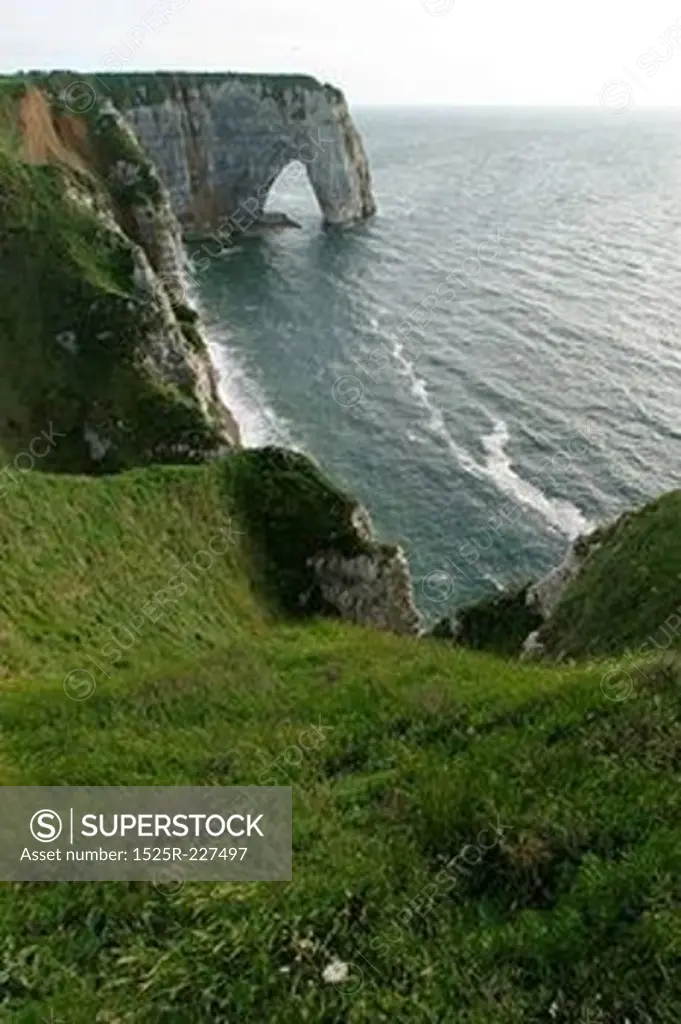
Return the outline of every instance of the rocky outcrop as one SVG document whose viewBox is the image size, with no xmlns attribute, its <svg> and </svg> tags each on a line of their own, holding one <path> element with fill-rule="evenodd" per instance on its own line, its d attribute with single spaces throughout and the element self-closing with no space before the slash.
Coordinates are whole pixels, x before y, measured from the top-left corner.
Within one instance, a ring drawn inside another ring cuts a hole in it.
<svg viewBox="0 0 681 1024">
<path fill-rule="evenodd" d="M 294 160 L 303 163 L 326 224 L 345 225 L 364 220 L 375 212 L 368 161 L 342 92 L 311 77 L 288 75 L 186 74 L 128 75 L 99 75 L 94 86 L 101 93 L 108 91 L 115 105 L 122 111 L 157 168 L 169 191 L 173 209 L 186 232 L 196 235 L 227 234 L 246 229 L 261 219 L 270 190 L 283 169 Z"/>
<path fill-rule="evenodd" d="M 538 628 L 529 633 L 523 644 L 521 657 L 526 661 L 541 658 L 545 653 L 545 643 L 542 635 L 543 627 L 550 619 L 570 585 L 578 578 L 588 559 L 601 545 L 613 527 L 600 527 L 591 533 L 577 538 L 570 547 L 563 561 L 538 581 L 527 589 L 526 605 L 541 617 L 542 623 Z"/>
<path fill-rule="evenodd" d="M 328 480 L 317 465 L 302 453 L 276 448 L 265 448 L 241 452 L 235 490 L 235 500 L 263 558 L 261 570 L 266 588 L 284 611 L 293 616 L 330 615 L 355 623 L 403 634 L 415 635 L 421 632 L 421 618 L 415 605 L 409 565 L 401 547 L 378 544 L 368 511 Z"/>
<path fill-rule="evenodd" d="M 180 225 L 171 207 L 169 195 L 159 178 L 156 167 L 143 152 L 130 126 L 110 100 L 104 100 L 93 120 L 92 135 L 99 145 L 106 138 L 106 152 L 119 154 L 104 170 L 109 191 L 114 201 L 114 216 L 109 219 L 110 228 L 123 231 L 115 219 L 116 210 L 134 243 L 135 279 L 138 289 L 159 306 L 162 320 L 161 329 L 148 335 L 144 360 L 149 369 L 159 380 L 176 387 L 195 398 L 207 420 L 215 424 L 230 444 L 239 443 L 238 426 L 219 398 L 217 374 L 210 358 L 198 315 L 190 305 L 185 283 L 184 252 Z"/>
<path fill-rule="evenodd" d="M 535 608 L 544 620 L 548 619 L 558 604 L 565 591 L 571 582 L 577 578 L 589 551 L 584 544 L 584 537 L 578 539 L 571 545 L 563 562 L 551 570 L 536 583 L 529 587 L 527 593 L 527 606 Z"/>
<path fill-rule="evenodd" d="M 333 551 L 324 552 L 311 559 L 316 582 L 324 602 L 343 620 L 403 635 L 418 635 L 422 630 L 422 618 L 415 605 L 410 567 L 402 547 L 378 546 L 368 511 L 359 504 L 352 512 L 352 522 L 362 542 L 371 546 L 371 551 L 348 557 Z"/>
</svg>

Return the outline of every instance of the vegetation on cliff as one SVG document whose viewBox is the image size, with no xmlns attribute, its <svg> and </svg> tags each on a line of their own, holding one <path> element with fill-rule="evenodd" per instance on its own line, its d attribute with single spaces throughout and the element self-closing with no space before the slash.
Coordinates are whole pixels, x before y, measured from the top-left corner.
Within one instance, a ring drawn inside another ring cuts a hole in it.
<svg viewBox="0 0 681 1024">
<path fill-rule="evenodd" d="M 607 700 L 601 688 L 603 667 L 538 667 L 423 640 L 394 637 L 324 619 L 303 623 L 283 615 L 266 567 L 304 509 L 336 537 L 345 520 L 342 499 L 300 457 L 244 452 L 202 467 L 154 467 L 98 479 L 27 473 L 0 500 L 0 547 L 3 565 L 0 725 L 2 784 L 292 784 L 294 789 L 294 878 L 291 883 L 191 884 L 174 891 L 143 884 L 5 885 L 0 891 L 0 1013 L 17 1024 L 32 1024 L 51 1013 L 75 1023 L 152 1021 L 203 1024 L 239 1019 L 275 1024 L 429 1020 L 480 1024 L 674 1022 L 681 995 L 679 943 L 681 683 L 677 667 L 651 664 L 629 700 Z M 336 959 L 350 966 L 346 982 L 325 983 L 322 972 Z M 97 687 L 88 700 L 69 700 L 82 684 L 88 671 Z M 301 747 L 300 734 L 311 729 L 318 740 Z"/>
<path fill-rule="evenodd" d="M 134 214 L 140 203 L 152 208 L 159 195 L 158 180 L 141 172 L 126 186 L 126 171 L 145 166 L 143 159 L 132 162 L 128 137 L 108 124 L 112 116 L 100 109 L 89 113 L 90 124 L 72 116 L 35 89 L 19 95 L 0 93 L 0 441 L 11 459 L 27 451 L 32 441 L 53 426 L 61 441 L 46 454 L 41 468 L 75 471 L 108 471 L 148 462 L 195 460 L 225 448 L 220 406 L 210 387 L 212 370 L 206 352 L 197 352 L 196 327 L 186 314 L 177 319 L 165 287 L 150 262 Z M 117 191 L 112 180 L 122 181 Z"/>
<path fill-rule="evenodd" d="M 547 619 L 543 619 L 535 602 L 528 600 L 528 586 L 516 588 L 458 610 L 451 624 L 445 618 L 435 627 L 435 634 L 472 648 L 519 656 L 530 633 L 536 631 L 536 646 L 543 656 L 560 661 L 627 654 L 633 658 L 649 658 L 657 653 L 681 648 L 681 548 L 677 542 L 681 517 L 681 490 L 666 494 L 640 510 L 627 513 L 575 542 L 571 556 L 575 563 L 574 578 L 556 584 L 556 598 Z"/>
<path fill-rule="evenodd" d="M 453 640 L 457 643 L 472 649 L 488 651 L 509 656 L 518 655 L 527 636 L 541 624 L 542 620 L 535 610 L 527 606 L 528 584 L 506 589 L 508 590 L 457 609 L 454 616 L 444 618 L 437 623 L 432 632 L 433 637 Z"/>
<path fill-rule="evenodd" d="M 170 97 L 215 86 L 233 85 L 237 94 L 239 86 L 259 85 L 264 96 L 277 100 L 283 98 L 284 91 L 293 89 L 309 91 L 323 90 L 324 86 L 312 76 L 293 74 L 265 74 L 242 72 L 156 72 L 147 74 L 138 72 L 134 74 L 105 73 L 97 76 L 88 76 L 87 80 L 105 97 L 109 92 L 113 102 L 121 109 L 137 104 L 148 104 L 162 101 Z"/>
<path fill-rule="evenodd" d="M 678 539 L 681 520 L 681 490 L 663 496 L 639 511 L 629 513 L 599 532 L 580 573 L 566 591 L 539 635 L 548 655 L 568 657 L 607 655 L 629 650 L 650 656 L 656 649 L 681 648 L 681 544 Z"/>
<path fill-rule="evenodd" d="M 330 84 L 324 84 L 311 75 L 290 73 L 274 74 L 263 74 L 255 72 L 104 72 L 96 74 L 61 70 L 31 71 L 12 76 L 0 77 L 0 92 L 21 94 L 26 85 L 48 89 L 55 96 L 65 98 L 74 112 L 84 112 L 93 105 L 93 98 L 108 99 L 121 111 L 133 106 L 158 103 L 170 98 L 215 86 L 233 86 L 238 97 L 240 85 L 250 89 L 255 85 L 260 86 L 263 96 L 279 102 L 287 91 L 294 90 L 311 92 L 324 91 L 333 101 L 344 101 L 343 92 Z"/>
<path fill-rule="evenodd" d="M 343 556 L 350 557 L 371 551 L 371 546 L 361 540 L 352 524 L 352 514 L 356 503 L 332 484 L 308 458 L 292 451 L 272 449 L 244 451 L 239 461 L 240 470 L 235 479 L 235 498 L 252 535 L 263 579 L 267 581 L 270 595 L 287 614 L 323 610 L 323 602 L 317 590 L 311 560 L 322 551 L 331 549 Z"/>
</svg>

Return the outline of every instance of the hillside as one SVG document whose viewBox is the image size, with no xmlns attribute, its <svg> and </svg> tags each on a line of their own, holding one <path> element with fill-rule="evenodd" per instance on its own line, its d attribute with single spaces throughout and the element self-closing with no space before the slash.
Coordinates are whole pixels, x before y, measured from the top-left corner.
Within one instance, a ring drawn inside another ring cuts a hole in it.
<svg viewBox="0 0 681 1024">
<path fill-rule="evenodd" d="M 565 591 L 553 613 L 539 632 L 548 656 L 581 657 L 592 655 L 610 655 L 627 650 L 642 657 L 681 646 L 681 545 L 679 541 L 679 525 L 681 521 L 681 491 L 673 491 L 636 512 L 628 513 L 612 524 L 598 531 L 589 546 L 590 551 L 578 576 Z"/>
<path fill-rule="evenodd" d="M 2 885 L 0 1019 L 25 1024 L 60 1016 L 73 1024 L 127 1022 L 417 1022 L 673 1022 L 681 999 L 679 900 L 681 703 L 678 670 L 650 663 L 630 700 L 607 699 L 600 686 L 606 665 L 567 669 L 526 665 L 425 640 L 395 637 L 326 619 L 294 619 L 281 612 L 286 590 L 276 586 L 283 550 L 253 515 L 253 482 L 277 474 L 272 454 L 245 452 L 204 467 L 155 467 L 98 479 L 27 473 L 0 501 L 0 540 L 3 570 L 0 723 L 2 784 L 292 784 L 294 788 L 294 875 L 292 883 L 196 884 L 156 889 L 146 884 Z M 333 533 L 342 527 L 342 501 L 314 473 L 305 497 Z M 321 974 L 336 958 L 353 966 L 346 981 L 328 984 Z M 161 610 L 154 624 L 146 611 L 150 602 Z M 198 553 L 221 550 L 212 562 Z M 288 509 L 283 526 L 301 510 Z"/>
<path fill-rule="evenodd" d="M 681 647 L 681 549 L 677 541 L 681 516 L 681 491 L 672 491 L 639 510 L 627 512 L 613 522 L 604 524 L 574 542 L 563 562 L 542 578 L 519 585 L 455 610 L 455 615 L 442 618 L 434 627 L 433 635 L 475 649 L 512 657 L 539 658 L 561 662 L 618 656 L 626 686 L 633 686 L 629 673 L 637 673 L 639 663 Z"/>
</svg>

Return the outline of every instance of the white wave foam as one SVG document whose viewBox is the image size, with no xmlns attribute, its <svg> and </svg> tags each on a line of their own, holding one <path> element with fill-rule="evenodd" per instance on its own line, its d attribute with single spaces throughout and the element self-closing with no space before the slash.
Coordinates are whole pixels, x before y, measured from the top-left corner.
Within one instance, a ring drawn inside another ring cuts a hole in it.
<svg viewBox="0 0 681 1024">
<path fill-rule="evenodd" d="M 429 415 L 424 428 L 437 435 L 445 442 L 456 459 L 465 470 L 481 479 L 485 476 L 484 469 L 477 464 L 474 458 L 459 445 L 454 440 L 446 426 L 442 411 L 429 398 L 427 381 L 415 373 L 413 362 L 403 356 L 404 346 L 400 341 L 393 338 L 393 353 L 402 368 L 400 372 L 408 381 L 411 394 L 419 401 Z"/>
<path fill-rule="evenodd" d="M 258 447 L 268 445 L 276 445 L 297 449 L 288 425 L 270 406 L 258 384 L 250 377 L 236 355 L 224 342 L 213 335 L 208 340 L 211 357 L 218 373 L 220 397 L 232 414 L 238 425 L 242 443 L 246 447 Z"/>
<path fill-rule="evenodd" d="M 244 447 L 259 447 L 267 445 L 276 445 L 301 450 L 293 439 L 290 425 L 273 410 L 257 382 L 248 376 L 245 368 L 234 351 L 229 346 L 229 340 L 223 327 L 214 321 L 202 303 L 199 291 L 187 280 L 188 295 L 193 305 L 201 315 L 205 330 L 210 356 L 218 376 L 218 388 L 221 399 L 233 416 L 239 428 L 241 441 Z"/>
<path fill-rule="evenodd" d="M 489 477 L 500 490 L 512 497 L 520 504 L 530 507 L 539 513 L 553 526 L 572 540 L 589 529 L 590 523 L 576 506 L 567 500 L 550 498 L 535 484 L 518 475 L 514 469 L 505 448 L 510 436 L 506 422 L 497 420 L 491 433 L 482 437 L 482 445 L 487 455 L 485 469 Z"/>
<path fill-rule="evenodd" d="M 507 424 L 501 420 L 495 421 L 493 431 L 482 438 L 482 445 L 486 455 L 485 463 L 481 463 L 456 442 L 447 428 L 443 413 L 429 397 L 427 381 L 416 374 L 413 362 L 404 356 L 404 345 L 397 338 L 392 338 L 394 356 L 401 367 L 400 372 L 408 381 L 410 392 L 429 414 L 424 427 L 443 440 L 460 466 L 474 477 L 491 481 L 500 491 L 515 499 L 518 503 L 530 508 L 542 516 L 551 526 L 572 539 L 589 530 L 591 524 L 577 507 L 568 500 L 550 498 L 534 483 L 521 477 L 514 469 L 505 448 L 510 438 Z"/>
</svg>

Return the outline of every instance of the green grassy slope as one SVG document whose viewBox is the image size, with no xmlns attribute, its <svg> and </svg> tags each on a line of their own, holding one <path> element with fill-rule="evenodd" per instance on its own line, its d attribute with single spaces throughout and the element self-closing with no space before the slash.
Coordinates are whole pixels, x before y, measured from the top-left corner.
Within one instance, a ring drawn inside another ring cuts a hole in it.
<svg viewBox="0 0 681 1024">
<path fill-rule="evenodd" d="M 663 496 L 639 511 L 627 514 L 611 526 L 602 529 L 602 545 L 592 552 L 578 578 L 566 591 L 555 611 L 540 633 L 548 653 L 579 657 L 590 655 L 608 655 L 629 650 L 644 654 L 681 646 L 681 490 Z"/>
<path fill-rule="evenodd" d="M 96 480 L 26 474 L 0 498 L 1 617 L 0 782 L 31 784 L 292 784 L 294 788 L 294 875 L 292 883 L 187 884 L 177 892 L 142 884 L 0 885 L 0 1020 L 34 1024 L 52 1014 L 73 1024 L 127 1022 L 330 1024 L 391 1021 L 475 1024 L 677 1022 L 681 996 L 681 795 L 681 693 L 676 669 L 648 669 L 629 700 L 607 700 L 601 690 L 602 667 L 569 669 L 528 666 L 426 640 L 401 639 L 326 620 L 292 621 L 278 613 L 274 598 L 284 600 L 261 553 L 287 567 L 284 542 L 298 509 L 284 499 L 273 531 L 252 520 L 255 482 L 274 464 L 267 453 L 242 453 L 223 463 L 193 468 L 154 468 Z M 329 532 L 342 535 L 343 502 L 302 472 L 306 508 Z M 353 964 L 349 983 L 324 983 L 321 972 L 336 957 Z M 92 671 L 97 689 L 87 700 L 70 700 L 64 688 L 83 686 L 83 670 Z M 210 564 L 197 554 L 225 548 Z M 149 605 L 164 611 L 153 624 Z M 286 490 L 290 464 L 277 484 Z"/>
</svg>

